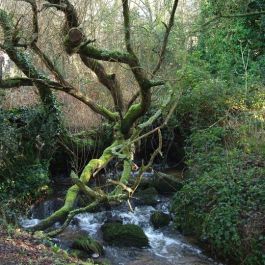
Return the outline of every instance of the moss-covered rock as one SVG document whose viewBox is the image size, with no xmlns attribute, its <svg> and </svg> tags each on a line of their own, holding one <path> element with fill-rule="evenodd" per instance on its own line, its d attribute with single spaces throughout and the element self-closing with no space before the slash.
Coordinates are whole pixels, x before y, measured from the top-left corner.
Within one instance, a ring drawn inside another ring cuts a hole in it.
<svg viewBox="0 0 265 265">
<path fill-rule="evenodd" d="M 133 224 L 123 224 L 115 222 L 116 223 L 107 223 L 102 226 L 103 238 L 105 241 L 111 244 L 119 246 L 138 247 L 138 248 L 145 247 L 149 245 L 149 241 L 143 230 L 138 226 Z"/>
<path fill-rule="evenodd" d="M 139 190 L 136 194 L 136 204 L 141 205 L 147 205 L 154 206 L 158 203 L 158 199 L 157 198 L 158 194 L 157 190 L 153 187 L 149 187 L 149 188 L 143 190 Z"/>
<path fill-rule="evenodd" d="M 157 229 L 161 227 L 167 226 L 170 222 L 171 218 L 169 214 L 166 214 L 162 212 L 158 211 L 155 212 L 151 215 L 150 220 L 155 229 Z"/>
<path fill-rule="evenodd" d="M 82 250 L 80 251 L 85 251 L 90 254 L 96 253 L 97 254 L 102 255 L 103 253 L 103 248 L 101 244 L 97 241 L 93 239 L 87 235 L 83 235 L 74 240 L 72 247 L 73 249 Z"/>
<path fill-rule="evenodd" d="M 180 190 L 183 186 L 183 185 L 182 181 L 177 178 L 177 177 L 160 172 L 156 172 L 155 175 L 155 177 L 153 185 L 160 194 L 166 194 L 176 192 Z"/>
<path fill-rule="evenodd" d="M 70 256 L 83 260 L 87 260 L 89 258 L 89 254 L 86 251 L 77 249 L 70 249 L 72 250 L 68 250 L 70 251 L 68 252 Z"/>
</svg>

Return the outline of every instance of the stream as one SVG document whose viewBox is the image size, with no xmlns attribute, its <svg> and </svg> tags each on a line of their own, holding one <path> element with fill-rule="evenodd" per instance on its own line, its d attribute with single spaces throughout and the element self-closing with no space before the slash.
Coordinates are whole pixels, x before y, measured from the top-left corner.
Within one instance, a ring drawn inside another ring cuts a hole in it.
<svg viewBox="0 0 265 265">
<path fill-rule="evenodd" d="M 174 229 L 172 221 L 168 227 L 165 227 L 155 230 L 150 223 L 150 217 L 151 213 L 157 210 L 168 213 L 169 205 L 169 198 L 161 196 L 159 196 L 159 202 L 156 207 L 148 206 L 136 206 L 133 212 L 129 211 L 129 207 L 125 204 L 120 206 L 114 207 L 111 212 L 104 211 L 95 213 L 87 213 L 77 215 L 71 225 L 59 236 L 54 241 L 64 249 L 69 249 L 74 237 L 79 233 L 87 233 L 96 239 L 103 243 L 105 252 L 105 257 L 113 265 L 199 265 L 222 265 L 214 261 L 210 258 L 205 256 L 199 248 L 191 244 L 179 233 Z M 101 233 L 100 228 L 107 219 L 110 214 L 112 214 L 112 218 L 121 219 L 125 225 L 129 223 L 139 225 L 145 232 L 149 239 L 150 247 L 139 249 L 130 247 L 115 247 L 104 244 Z M 33 212 L 32 219 L 22 219 L 21 224 L 26 228 L 36 224 L 40 220 L 35 216 L 40 215 Z M 47 215 L 54 211 L 53 206 L 49 203 L 45 202 L 42 211 L 46 211 L 43 215 Z"/>
</svg>

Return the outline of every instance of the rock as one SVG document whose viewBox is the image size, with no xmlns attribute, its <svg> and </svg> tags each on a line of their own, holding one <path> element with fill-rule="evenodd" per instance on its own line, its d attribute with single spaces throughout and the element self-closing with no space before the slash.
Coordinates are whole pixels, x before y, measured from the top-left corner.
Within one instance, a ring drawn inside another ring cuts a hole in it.
<svg viewBox="0 0 265 265">
<path fill-rule="evenodd" d="M 137 193 L 135 195 L 136 198 L 135 203 L 137 205 L 146 205 L 155 206 L 158 202 L 158 194 L 157 190 L 153 187 L 149 187 L 149 188 L 142 190 L 137 191 Z"/>
<path fill-rule="evenodd" d="M 103 235 L 103 239 L 107 242 L 111 244 L 119 246 L 135 247 L 142 248 L 140 247 L 145 247 L 149 245 L 149 241 L 147 237 L 143 231 L 139 226 L 132 224 L 121 224 L 116 222 L 114 223 L 107 223 L 105 224 L 101 227 Z"/>
<path fill-rule="evenodd" d="M 69 251 L 69 255 L 70 255 L 76 258 L 83 260 L 87 260 L 89 258 L 89 254 L 86 251 L 77 249 L 72 249 L 70 250 Z"/>
<path fill-rule="evenodd" d="M 155 229 L 156 229 L 166 226 L 170 223 L 171 218 L 169 214 L 166 214 L 162 212 L 157 211 L 155 212 L 151 215 L 150 220 Z"/>
<path fill-rule="evenodd" d="M 90 236 L 86 235 L 82 235 L 75 239 L 72 245 L 72 248 L 75 249 L 83 251 L 85 251 L 90 254 L 95 254 L 102 255 L 103 253 L 103 248 L 101 244 L 97 241 L 91 238 Z"/>
<path fill-rule="evenodd" d="M 92 256 L 92 258 L 96 258 L 94 259 L 99 258 L 100 255 L 97 253 L 93 253 Z"/>
<path fill-rule="evenodd" d="M 156 172 L 155 174 L 153 186 L 155 187 L 158 192 L 158 193 L 163 194 L 171 193 L 179 191 L 183 186 L 183 185 L 182 181 L 177 178 L 177 177 L 160 172 Z"/>
</svg>

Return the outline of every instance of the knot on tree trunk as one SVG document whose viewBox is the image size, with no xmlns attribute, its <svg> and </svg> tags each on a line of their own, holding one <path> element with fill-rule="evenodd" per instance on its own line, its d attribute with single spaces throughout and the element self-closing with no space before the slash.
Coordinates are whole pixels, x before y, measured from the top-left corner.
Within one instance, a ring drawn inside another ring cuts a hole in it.
<svg viewBox="0 0 265 265">
<path fill-rule="evenodd" d="M 68 54 L 70 54 L 74 53 L 74 49 L 81 45 L 81 43 L 85 40 L 85 36 L 81 29 L 77 28 L 71 28 L 68 32 L 68 33 L 65 40 L 65 49 Z"/>
</svg>

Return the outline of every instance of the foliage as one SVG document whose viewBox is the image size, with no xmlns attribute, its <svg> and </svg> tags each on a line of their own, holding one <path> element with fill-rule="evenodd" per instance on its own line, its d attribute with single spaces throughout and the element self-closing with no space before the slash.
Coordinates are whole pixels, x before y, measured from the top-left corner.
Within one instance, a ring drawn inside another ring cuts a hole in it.
<svg viewBox="0 0 265 265">
<path fill-rule="evenodd" d="M 26 198 L 38 193 L 39 190 L 49 182 L 49 161 L 54 151 L 55 137 L 57 132 L 54 129 L 54 123 L 49 121 L 49 119 L 41 107 L 29 108 L 14 109 L 9 111 L 5 110 L 0 110 L 0 126 L 1 130 L 0 143 L 0 154 L 1 158 L 0 171 L 1 182 L 0 187 L 0 200 L 19 198 Z"/>
<path fill-rule="evenodd" d="M 183 89 L 183 95 L 179 103 L 175 119 L 171 121 L 181 128 L 186 138 L 186 153 L 185 160 L 188 170 L 189 177 L 181 190 L 175 194 L 172 206 L 177 227 L 185 233 L 194 235 L 209 246 L 211 251 L 217 255 L 232 260 L 237 263 L 252 264 L 264 264 L 263 250 L 265 242 L 263 237 L 264 231 L 263 225 L 265 213 L 264 172 L 262 144 L 264 140 L 264 121 L 263 117 L 264 99 L 264 93 L 262 84 L 259 80 L 249 79 L 248 88 L 248 93 L 246 93 L 246 84 L 240 80 L 220 78 L 211 72 L 212 63 L 201 59 L 201 52 L 197 51 L 190 55 L 189 64 L 182 70 L 185 74 L 179 84 Z"/>
<path fill-rule="evenodd" d="M 264 230 L 265 211 L 264 152 L 264 94 L 262 70 L 264 66 L 264 42 L 260 41 L 264 37 L 262 26 L 264 16 L 256 16 L 224 19 L 219 19 L 207 24 L 212 19 L 222 15 L 260 11 L 263 7 L 257 8 L 256 4 L 263 1 L 243 1 L 231 1 L 225 4 L 221 1 L 202 1 L 199 23 L 203 26 L 198 36 L 198 45 L 188 56 L 188 64 L 177 72 L 180 79 L 176 84 L 176 89 L 183 89 L 183 95 L 179 103 L 176 115 L 171 122 L 180 128 L 185 136 L 185 161 L 188 169 L 186 182 L 182 189 L 175 195 L 172 205 L 176 226 L 186 234 L 192 234 L 207 246 L 211 252 L 236 264 L 256 265 L 265 263 L 264 249 L 265 245 Z"/>
<path fill-rule="evenodd" d="M 244 73 L 246 65 L 247 65 L 249 73 L 254 75 L 256 78 L 260 77 L 261 71 L 264 67 L 264 27 L 265 15 L 234 17 L 227 19 L 220 19 L 211 23 L 205 28 L 203 25 L 214 18 L 219 16 L 233 14 L 241 14 L 260 11 L 264 9 L 264 1 L 249 1 L 241 0 L 239 1 L 230 1 L 228 4 L 221 1 L 202 1 L 201 8 L 201 14 L 199 18 L 199 24 L 202 25 L 202 31 L 199 37 L 199 47 L 202 52 L 202 58 L 208 61 L 211 65 L 211 73 L 219 76 L 219 77 L 232 80 L 241 78 Z"/>
<path fill-rule="evenodd" d="M 265 213 L 265 195 L 264 166 L 258 164 L 263 160 L 252 154 L 247 154 L 236 147 L 225 148 L 223 145 L 227 135 L 232 133 L 219 127 L 215 127 L 201 132 L 194 132 L 191 137 L 192 144 L 188 152 L 189 159 L 188 164 L 190 168 L 190 178 L 182 190 L 175 195 L 174 201 L 172 207 L 175 214 L 175 221 L 177 226 L 186 233 L 191 233 L 196 235 L 203 241 L 210 244 L 216 253 L 224 257 L 229 257 L 233 259 L 237 262 L 246 262 L 243 264 L 262 264 L 264 261 L 263 248 L 265 243 L 263 235 L 265 231 L 263 225 Z"/>
</svg>

